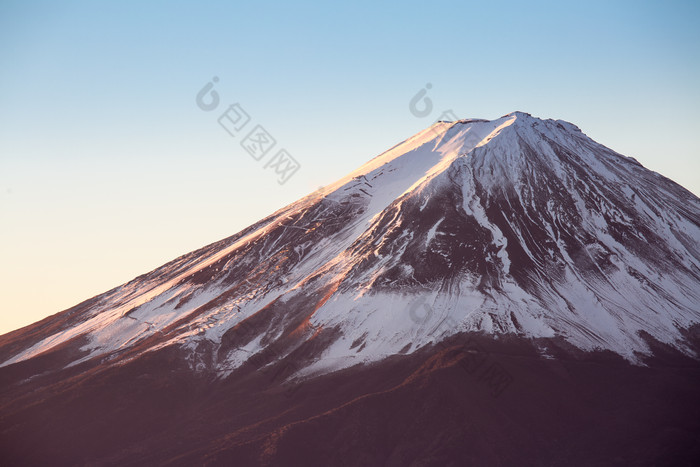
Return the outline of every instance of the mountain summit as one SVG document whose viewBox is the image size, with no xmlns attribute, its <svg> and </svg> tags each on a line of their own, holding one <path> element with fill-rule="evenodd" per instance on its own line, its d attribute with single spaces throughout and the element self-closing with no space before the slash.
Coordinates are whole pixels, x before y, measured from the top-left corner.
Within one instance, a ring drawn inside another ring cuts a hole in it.
<svg viewBox="0 0 700 467">
<path fill-rule="evenodd" d="M 453 366 L 444 350 L 465 338 L 500 347 L 495 351 L 539 361 L 565 361 L 605 355 L 630 372 L 640 371 L 662 353 L 675 361 L 698 362 L 697 326 L 700 321 L 700 199 L 672 181 L 591 140 L 575 125 L 559 120 L 541 120 L 519 111 L 491 121 L 476 119 L 439 122 L 391 148 L 338 181 L 282 209 L 233 236 L 183 256 L 132 281 L 35 324 L 0 337 L 0 373 L 8 384 L 3 401 L 24 401 L 17 414 L 32 410 L 34 399 L 17 395 L 28 388 L 62 393 L 73 383 L 83 388 L 135 374 L 152 375 L 167 368 L 184 378 L 237 388 L 249 381 L 253 370 L 273 369 L 287 388 L 365 372 L 377 379 L 376 368 L 439 358 L 418 375 Z M 254 437 L 235 432 L 237 455 L 273 462 L 278 449 L 257 457 L 269 431 Z M 128 451 L 108 455 L 129 460 Z M 96 452 L 91 460 L 105 457 L 108 450 Z M 366 393 L 356 388 L 347 390 L 358 397 Z M 169 447 L 170 460 L 182 454 Z M 214 436 L 230 433 L 222 427 Z M 341 407 L 337 401 L 322 408 Z M 17 425 L 5 424 L 7 434 Z M 315 411 L 304 409 L 304 418 Z"/>
<path fill-rule="evenodd" d="M 232 237 L 189 254 L 49 320 L 56 323 L 48 333 L 39 334 L 3 364 L 22 361 L 69 342 L 76 342 L 76 362 L 169 346 L 190 349 L 193 369 L 212 370 L 225 375 L 278 339 L 286 342 L 282 357 L 313 339 L 325 342 L 309 360 L 310 370 L 342 367 L 416 349 L 457 332 L 474 331 L 538 338 L 560 337 L 582 350 L 609 349 L 633 361 L 649 351 L 645 335 L 690 354 L 681 332 L 700 319 L 700 201 L 694 195 L 636 162 L 592 141 L 571 124 L 561 121 L 541 120 L 517 111 L 494 121 L 472 120 L 438 123 L 390 149 L 341 180 L 281 210 Z"/>
</svg>

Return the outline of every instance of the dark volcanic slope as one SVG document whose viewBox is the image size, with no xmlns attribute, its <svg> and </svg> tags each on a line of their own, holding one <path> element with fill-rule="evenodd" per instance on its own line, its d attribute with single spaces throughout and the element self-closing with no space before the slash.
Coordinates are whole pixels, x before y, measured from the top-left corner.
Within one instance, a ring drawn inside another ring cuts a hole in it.
<svg viewBox="0 0 700 467">
<path fill-rule="evenodd" d="M 440 122 L 387 151 L 344 178 L 284 208 L 238 234 L 181 257 L 130 282 L 26 328 L 0 336 L 0 458 L 5 464 L 70 465 L 423 465 L 700 465 L 700 372 L 698 334 L 700 319 L 700 200 L 682 187 L 586 137 L 575 125 L 516 112 L 493 121 Z"/>
<path fill-rule="evenodd" d="M 1 396 L 0 447 L 5 465 L 348 465 L 427 466 L 468 465 L 696 465 L 700 457 L 700 406 L 697 394 L 700 383 L 700 364 L 673 351 L 661 352 L 647 367 L 635 366 L 610 353 L 574 354 L 548 342 L 555 359 L 543 359 L 532 344 L 515 338 L 497 342 L 487 336 L 460 335 L 411 355 L 393 357 L 368 367 L 341 371 L 296 385 L 284 384 L 284 363 L 262 370 L 246 366 L 224 381 L 201 374 L 194 376 L 177 354 L 165 349 L 121 366 L 95 369 L 69 377 L 67 372 L 50 379 L 38 378 L 13 389 L 4 384 Z"/>
<path fill-rule="evenodd" d="M 700 200 L 687 190 L 586 137 L 578 128 L 566 122 L 538 119 L 517 111 L 494 121 L 472 120 L 439 123 L 387 151 L 343 179 L 283 209 L 238 234 L 177 259 L 149 273 L 41 323 L 0 338 L 0 367 L 32 359 L 44 353 L 67 348 L 64 365 L 92 361 L 116 361 L 169 345 L 187 349 L 189 366 L 195 371 L 217 371 L 223 378 L 254 356 L 264 359 L 274 345 L 274 360 L 293 353 L 310 338 L 321 343 L 298 376 L 323 373 L 416 350 L 458 332 L 482 332 L 534 338 L 562 337 L 580 350 L 609 349 L 633 362 L 650 353 L 643 333 L 690 355 L 683 332 L 700 320 Z M 411 310 L 423 302 L 431 312 L 419 320 Z"/>
</svg>

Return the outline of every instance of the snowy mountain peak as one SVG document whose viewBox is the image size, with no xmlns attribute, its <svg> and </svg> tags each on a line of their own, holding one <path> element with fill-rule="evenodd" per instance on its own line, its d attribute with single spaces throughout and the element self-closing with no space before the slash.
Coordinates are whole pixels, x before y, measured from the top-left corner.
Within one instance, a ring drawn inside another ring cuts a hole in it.
<svg viewBox="0 0 700 467">
<path fill-rule="evenodd" d="M 514 111 L 508 114 L 507 114 L 500 118 L 513 117 L 520 118 L 522 119 L 533 118 L 532 115 L 529 113 L 524 112 L 520 111 Z M 534 118 L 537 119 L 535 116 Z"/>
<path fill-rule="evenodd" d="M 191 369 L 227 375 L 254 357 L 262 364 L 293 357 L 300 377 L 418 350 L 460 332 L 518 336 L 540 342 L 545 353 L 548 341 L 559 340 L 585 351 L 607 348 L 634 362 L 650 352 L 649 338 L 691 354 L 682 334 L 700 319 L 700 200 L 682 187 L 586 137 L 575 125 L 558 120 L 543 120 L 515 111 L 493 121 L 474 119 L 437 123 L 389 149 L 340 180 L 284 208 L 235 235 L 177 259 L 141 277 L 51 318 L 46 332 L 34 332 L 2 365 L 26 360 L 56 348 L 72 345 L 76 352 L 70 364 L 93 360 L 127 358 L 168 347 L 181 349 Z"/>
</svg>

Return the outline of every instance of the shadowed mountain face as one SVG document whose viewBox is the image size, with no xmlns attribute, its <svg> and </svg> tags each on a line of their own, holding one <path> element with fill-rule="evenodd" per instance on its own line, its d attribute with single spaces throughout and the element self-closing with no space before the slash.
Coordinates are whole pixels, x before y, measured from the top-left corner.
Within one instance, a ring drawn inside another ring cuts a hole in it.
<svg viewBox="0 0 700 467">
<path fill-rule="evenodd" d="M 574 125 L 515 112 L 493 121 L 440 122 L 392 148 L 339 181 L 279 211 L 234 236 L 184 256 L 130 282 L 40 322 L 0 337 L 0 392 L 2 451 L 19 462 L 127 464 L 147 463 L 269 465 L 550 465 L 671 464 L 697 460 L 700 428 L 698 340 L 700 317 L 700 200 L 682 187 L 588 138 Z"/>
</svg>

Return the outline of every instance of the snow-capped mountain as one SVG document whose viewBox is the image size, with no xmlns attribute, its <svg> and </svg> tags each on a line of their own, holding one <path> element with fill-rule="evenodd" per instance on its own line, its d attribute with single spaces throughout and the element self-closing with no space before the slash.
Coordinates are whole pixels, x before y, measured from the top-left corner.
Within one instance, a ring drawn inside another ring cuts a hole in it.
<svg viewBox="0 0 700 467">
<path fill-rule="evenodd" d="M 186 349 L 193 370 L 213 370 L 224 376 L 276 342 L 275 359 L 283 358 L 310 340 L 321 340 L 302 374 L 336 369 L 412 351 L 458 332 L 473 331 L 538 338 L 560 337 L 582 350 L 608 349 L 636 362 L 638 354 L 648 354 L 645 334 L 690 354 L 681 331 L 700 321 L 700 199 L 676 184 L 586 137 L 577 127 L 564 121 L 541 120 L 519 111 L 493 121 L 475 120 L 440 122 L 390 149 L 339 181 L 279 211 L 234 236 L 184 256 L 53 319 L 63 322 L 5 360 L 3 366 L 22 361 L 68 342 L 80 342 L 80 355 L 71 364 L 92 359 L 152 351 L 167 345 Z"/>
<path fill-rule="evenodd" d="M 342 179 L 282 209 L 233 236 L 183 256 L 132 281 L 28 327 L 0 337 L 0 375 L 7 383 L 6 408 L 20 399 L 31 413 L 33 401 L 18 395 L 29 386 L 61 393 L 76 384 L 88 395 L 93 387 L 112 387 L 109 377 L 125 383 L 136 367 L 143 378 L 177 369 L 196 379 L 204 377 L 235 388 L 246 387 L 249 369 L 282 368 L 284 382 L 343 380 L 350 370 L 371 372 L 373 368 L 391 368 L 382 374 L 402 374 L 395 361 L 430 362 L 395 388 L 410 387 L 417 378 L 454 365 L 446 349 L 464 336 L 474 336 L 486 343 L 529 342 L 537 359 L 556 360 L 563 354 L 615 354 L 632 367 L 642 367 L 661 349 L 692 361 L 698 361 L 695 332 L 700 321 L 700 199 L 677 184 L 588 138 L 575 125 L 559 120 L 542 120 L 519 111 L 492 121 L 474 119 L 438 123 L 386 151 Z M 268 422 L 251 422 L 232 436 L 243 453 L 267 446 L 287 432 L 280 409 L 272 438 L 245 438 Z M 349 397 L 319 407 L 344 407 Z M 128 459 L 128 452 L 111 453 L 117 459 Z M 16 424 L 8 423 L 4 433 L 12 433 Z M 376 382 L 377 395 L 388 389 Z"/>
</svg>

